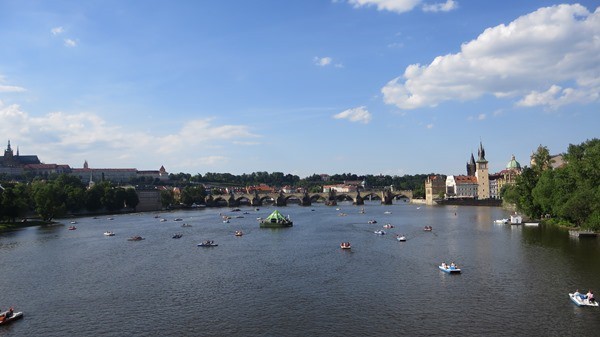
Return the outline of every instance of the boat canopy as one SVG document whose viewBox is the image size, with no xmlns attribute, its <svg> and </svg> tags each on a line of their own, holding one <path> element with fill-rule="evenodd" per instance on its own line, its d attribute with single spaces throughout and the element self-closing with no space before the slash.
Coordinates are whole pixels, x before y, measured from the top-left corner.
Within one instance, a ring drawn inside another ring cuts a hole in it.
<svg viewBox="0 0 600 337">
<path fill-rule="evenodd" d="M 289 221 L 286 217 L 285 217 L 277 210 L 275 210 L 263 221 L 269 223 L 279 223 Z"/>
</svg>

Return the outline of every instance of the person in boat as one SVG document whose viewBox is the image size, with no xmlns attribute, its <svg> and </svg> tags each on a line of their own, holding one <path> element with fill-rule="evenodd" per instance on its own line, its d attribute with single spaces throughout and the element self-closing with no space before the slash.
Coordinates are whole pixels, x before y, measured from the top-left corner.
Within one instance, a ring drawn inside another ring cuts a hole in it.
<svg viewBox="0 0 600 337">
<path fill-rule="evenodd" d="M 451 270 L 452 269 L 456 269 L 457 267 L 457 266 L 453 261 L 450 265 Z"/>
<path fill-rule="evenodd" d="M 578 289 L 574 292 L 573 296 L 574 294 L 574 297 L 581 299 L 584 299 L 585 297 L 586 296 L 582 294 L 578 291 L 580 290 Z"/>
<path fill-rule="evenodd" d="M 443 267 L 441 268 L 448 269 L 448 267 L 446 263 L 444 262 L 442 262 L 441 266 Z"/>
<path fill-rule="evenodd" d="M 594 295 L 592 291 L 590 289 L 586 295 L 587 298 L 589 303 L 594 303 L 595 301 Z"/>
</svg>

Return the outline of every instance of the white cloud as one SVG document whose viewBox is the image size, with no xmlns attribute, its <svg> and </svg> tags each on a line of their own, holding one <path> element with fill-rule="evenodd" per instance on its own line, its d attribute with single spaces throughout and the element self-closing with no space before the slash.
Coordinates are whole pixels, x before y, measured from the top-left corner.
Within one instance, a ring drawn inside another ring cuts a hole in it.
<svg viewBox="0 0 600 337">
<path fill-rule="evenodd" d="M 376 6 L 378 11 L 389 11 L 393 12 L 400 13 L 408 12 L 414 9 L 422 0 L 349 0 L 347 1 L 356 8 L 363 7 Z"/>
<path fill-rule="evenodd" d="M 355 108 L 349 109 L 339 113 L 333 116 L 333 118 L 338 119 L 347 119 L 353 122 L 360 122 L 364 124 L 368 124 L 372 118 L 372 114 L 367 110 L 365 106 L 361 106 Z"/>
<path fill-rule="evenodd" d="M 0 75 L 0 93 L 5 92 L 21 92 L 26 91 L 26 89 L 18 86 L 8 85 L 4 85 L 1 83 L 5 82 L 4 76 Z M 2 102 L 0 100 L 0 107 L 2 106 Z"/>
<path fill-rule="evenodd" d="M 458 8 L 458 3 L 452 0 L 448 0 L 444 3 L 424 4 L 422 8 L 424 12 L 447 12 Z"/>
<path fill-rule="evenodd" d="M 518 18 L 509 24 L 486 29 L 478 38 L 462 45 L 459 53 L 436 57 L 429 65 L 412 64 L 407 67 L 403 76 L 393 79 L 382 88 L 385 102 L 406 109 L 435 106 L 442 102 L 452 100 L 473 100 L 487 94 L 502 98 L 522 98 L 518 104 L 522 106 L 544 105 L 551 106 L 576 102 L 581 103 L 597 101 L 600 88 L 600 8 L 591 14 L 584 6 L 576 4 L 545 7 Z M 555 87 L 570 86 L 559 93 Z"/>
<path fill-rule="evenodd" d="M 479 114 L 477 118 L 477 119 L 481 121 L 481 120 L 485 120 L 486 118 L 486 114 L 482 114 L 484 113 L 480 114 Z"/>
<path fill-rule="evenodd" d="M 434 126 L 434 124 L 427 124 L 426 127 L 428 129 L 432 129 Z"/>
<path fill-rule="evenodd" d="M 321 67 L 330 66 L 332 65 L 337 68 L 343 68 L 343 64 L 339 63 L 333 63 L 333 59 L 330 57 L 314 57 L 313 60 L 314 64 Z"/>
<path fill-rule="evenodd" d="M 52 28 L 51 31 L 52 35 L 59 35 L 63 33 L 65 32 L 63 31 L 65 31 L 63 27 L 54 27 L 56 28 Z"/>
<path fill-rule="evenodd" d="M 75 40 L 67 38 L 68 39 L 64 39 L 64 45 L 68 47 L 73 47 L 77 46 L 77 42 Z"/>
<path fill-rule="evenodd" d="M 212 119 L 191 120 L 176 132 L 169 134 L 158 134 L 154 132 L 142 132 L 111 124 L 94 114 L 90 113 L 69 114 L 61 112 L 55 112 L 40 116 L 31 116 L 16 105 L 4 106 L 0 100 L 0 134 L 16 146 L 20 146 L 21 154 L 38 154 L 41 160 L 48 163 L 68 164 L 77 167 L 86 159 L 96 167 L 133 167 L 150 170 L 154 167 L 136 167 L 142 163 L 152 163 L 158 167 L 163 164 L 176 163 L 180 168 L 185 168 L 186 162 L 200 166 L 209 165 L 217 162 L 221 164 L 229 160 L 223 155 L 222 147 L 233 143 L 256 139 L 261 137 L 251 132 L 247 126 L 239 125 L 214 125 Z M 198 157 L 193 156 L 198 153 Z"/>
</svg>

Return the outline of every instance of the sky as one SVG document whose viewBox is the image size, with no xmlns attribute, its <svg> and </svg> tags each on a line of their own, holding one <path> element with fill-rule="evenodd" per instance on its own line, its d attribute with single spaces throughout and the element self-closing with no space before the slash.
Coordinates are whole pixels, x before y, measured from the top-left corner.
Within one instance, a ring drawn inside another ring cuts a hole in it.
<svg viewBox="0 0 600 337">
<path fill-rule="evenodd" d="M 43 163 L 67 164 L 79 169 L 87 159 L 90 168 L 131 168 L 200 174 L 210 172 L 238 174 L 264 171 L 298 175 L 302 178 L 315 174 L 465 174 L 466 163 L 482 142 L 491 173 L 501 171 L 514 154 L 521 165 L 528 165 L 530 155 L 540 145 L 547 146 L 551 154 L 566 152 L 569 145 L 600 137 L 600 1 L 501 0 L 200 0 L 196 1 L 118 0 L 60 1 L 0 0 L 0 148 L 8 142 L 23 155 L 37 155 Z"/>
</svg>

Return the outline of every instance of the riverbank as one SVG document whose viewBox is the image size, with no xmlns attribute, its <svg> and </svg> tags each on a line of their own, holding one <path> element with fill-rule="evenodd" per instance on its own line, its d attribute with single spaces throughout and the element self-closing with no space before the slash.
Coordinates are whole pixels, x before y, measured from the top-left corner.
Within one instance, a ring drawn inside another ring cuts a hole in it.
<svg viewBox="0 0 600 337">
<path fill-rule="evenodd" d="M 33 226 L 46 225 L 51 223 L 53 222 L 48 222 L 40 220 L 25 220 L 27 221 L 11 222 L 6 222 L 0 223 L 0 233 L 11 231 L 19 229 Z"/>
</svg>

